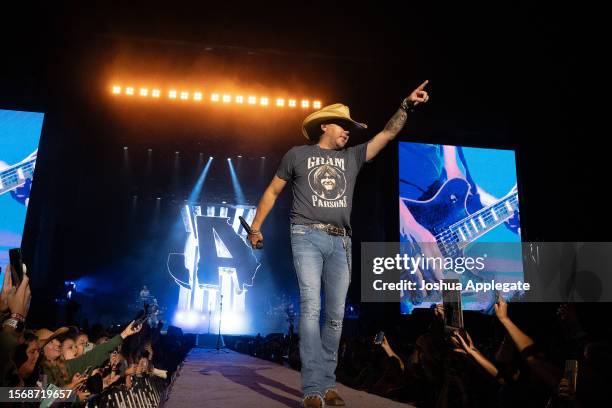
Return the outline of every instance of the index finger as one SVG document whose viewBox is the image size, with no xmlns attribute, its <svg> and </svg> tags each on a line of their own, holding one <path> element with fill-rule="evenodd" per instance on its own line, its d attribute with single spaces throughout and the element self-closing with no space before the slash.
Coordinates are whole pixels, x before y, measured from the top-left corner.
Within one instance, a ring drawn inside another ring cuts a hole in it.
<svg viewBox="0 0 612 408">
<path fill-rule="evenodd" d="M 420 85 L 419 86 L 416 90 L 418 91 L 422 91 L 428 83 L 430 81 L 426 80 Z"/>
<path fill-rule="evenodd" d="M 12 286 L 12 277 L 10 264 L 6 266 L 5 273 L 2 290 L 4 291 L 8 291 Z"/>
<path fill-rule="evenodd" d="M 29 279 L 28 277 L 24 272 L 22 280 L 17 290 L 17 293 L 21 293 L 22 297 L 25 292 L 27 287 L 29 287 Z"/>
</svg>

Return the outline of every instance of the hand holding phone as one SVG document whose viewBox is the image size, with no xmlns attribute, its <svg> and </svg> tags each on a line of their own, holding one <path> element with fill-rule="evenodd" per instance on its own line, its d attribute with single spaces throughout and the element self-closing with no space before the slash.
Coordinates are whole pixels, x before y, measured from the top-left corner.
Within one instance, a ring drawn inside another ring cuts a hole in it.
<svg viewBox="0 0 612 408">
<path fill-rule="evenodd" d="M 385 331 L 379 331 L 376 335 L 374 339 L 374 344 L 379 345 L 381 345 L 383 342 L 385 333 L 383 332 Z"/>
</svg>

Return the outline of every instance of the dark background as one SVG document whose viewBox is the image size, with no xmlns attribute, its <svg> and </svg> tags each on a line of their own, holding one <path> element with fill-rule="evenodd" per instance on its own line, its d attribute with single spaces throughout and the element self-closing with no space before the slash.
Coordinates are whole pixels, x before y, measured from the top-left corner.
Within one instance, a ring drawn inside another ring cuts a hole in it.
<svg viewBox="0 0 612 408">
<path fill-rule="evenodd" d="M 108 88 L 115 79 L 134 83 L 175 81 L 177 87 L 213 83 L 319 98 L 326 104 L 340 101 L 350 106 L 352 117 L 369 124 L 369 132 L 351 135 L 351 144 L 366 141 L 382 128 L 403 97 L 426 78 L 432 101 L 410 117 L 398 140 L 406 140 L 516 149 L 518 158 L 522 232 L 525 240 L 560 241 L 606 241 L 607 205 L 601 192 L 607 183 L 605 137 L 594 125 L 600 115 L 594 98 L 597 45 L 596 26 L 586 5 L 551 8 L 531 5 L 484 6 L 463 4 L 406 6 L 394 3 L 359 6 L 354 3 L 274 3 L 217 5 L 173 3 L 114 4 L 106 2 L 93 4 L 31 5 L 5 11 L 2 33 L 4 42 L 0 81 L 0 108 L 45 111 L 45 122 L 24 240 L 25 257 L 31 263 L 34 298 L 31 318 L 42 323 L 56 316 L 53 300 L 65 279 L 81 279 L 83 292 L 99 303 L 101 316 L 125 309 L 126 295 L 154 278 L 159 288 L 176 288 L 165 272 L 165 255 L 176 228 L 178 206 L 189 194 L 198 173 L 198 152 L 215 156 L 218 166 L 229 155 L 243 155 L 244 171 L 238 173 L 247 199 L 255 205 L 282 155 L 291 146 L 305 142 L 300 133 L 302 112 L 253 111 L 143 103 L 113 99 Z M 397 240 L 397 146 L 395 142 L 360 173 L 353 211 L 354 242 Z M 262 288 L 292 291 L 296 286 L 287 236 L 289 195 L 286 191 L 265 226 L 267 267 L 261 273 Z M 232 200 L 233 192 L 224 167 L 212 168 L 210 198 Z M 173 176 L 174 151 L 180 151 L 180 177 Z M 348 296 L 358 303 L 360 285 L 355 280 Z M 153 148 L 153 168 L 146 172 L 146 149 Z M 255 172 L 261 156 L 267 156 L 264 177 Z M 129 146 L 129 168 L 125 168 L 123 146 Z M 375 314 L 387 306 L 361 305 Z M 163 197 L 157 210 L 156 197 Z"/>
</svg>

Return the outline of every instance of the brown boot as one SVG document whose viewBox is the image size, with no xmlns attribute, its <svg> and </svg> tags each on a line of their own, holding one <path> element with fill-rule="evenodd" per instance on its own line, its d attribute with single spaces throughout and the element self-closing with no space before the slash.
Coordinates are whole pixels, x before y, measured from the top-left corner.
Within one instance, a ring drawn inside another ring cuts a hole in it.
<svg viewBox="0 0 612 408">
<path fill-rule="evenodd" d="M 303 399 L 303 407 L 306 408 L 323 408 L 323 401 L 319 395 L 310 395 Z"/>
<path fill-rule="evenodd" d="M 344 400 L 340 397 L 336 390 L 332 389 L 328 389 L 330 390 L 327 390 L 324 397 L 326 407 L 327 406 L 344 406 L 346 405 Z"/>
</svg>

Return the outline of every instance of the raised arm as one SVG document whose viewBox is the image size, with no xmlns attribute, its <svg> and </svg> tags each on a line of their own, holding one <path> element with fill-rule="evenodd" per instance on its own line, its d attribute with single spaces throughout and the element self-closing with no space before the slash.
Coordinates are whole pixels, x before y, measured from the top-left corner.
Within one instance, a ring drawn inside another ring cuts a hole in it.
<svg viewBox="0 0 612 408">
<path fill-rule="evenodd" d="M 273 207 L 278 195 L 281 193 L 287 182 L 275 175 L 269 185 L 264 192 L 258 204 L 256 211 L 256 215 L 251 226 L 253 234 L 249 235 L 249 240 L 255 249 L 257 242 L 263 240 L 263 236 L 260 229 L 265 219 Z"/>
<path fill-rule="evenodd" d="M 426 103 L 430 97 L 424 89 L 428 82 L 426 79 L 421 85 L 411 92 L 409 96 L 402 102 L 401 106 L 393 116 L 387 123 L 383 130 L 370 140 L 367 147 L 366 157 L 366 161 L 373 159 L 390 141 L 394 139 L 403 127 L 406 121 L 408 112 L 410 109 L 421 103 Z"/>
</svg>

